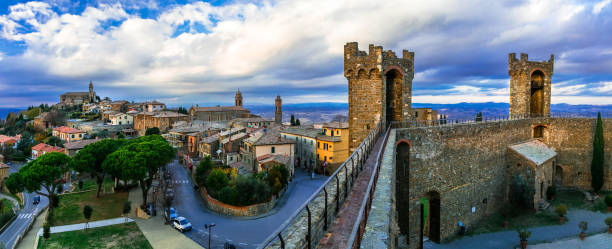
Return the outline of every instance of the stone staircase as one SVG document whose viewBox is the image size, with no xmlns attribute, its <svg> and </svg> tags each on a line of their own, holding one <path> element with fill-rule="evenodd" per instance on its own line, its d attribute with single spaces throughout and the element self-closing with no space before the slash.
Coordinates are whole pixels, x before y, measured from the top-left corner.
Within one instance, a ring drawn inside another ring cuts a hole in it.
<svg viewBox="0 0 612 249">
<path fill-rule="evenodd" d="M 538 210 L 542 211 L 548 209 L 548 206 L 549 208 L 551 204 L 545 200 L 543 199 L 542 199 L 538 202 L 537 206 L 537 210 Z"/>
</svg>

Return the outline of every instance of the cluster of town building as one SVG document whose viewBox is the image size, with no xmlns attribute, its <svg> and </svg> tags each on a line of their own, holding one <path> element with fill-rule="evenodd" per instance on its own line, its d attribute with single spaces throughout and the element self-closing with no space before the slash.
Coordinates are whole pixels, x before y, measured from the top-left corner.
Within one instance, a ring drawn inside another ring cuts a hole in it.
<svg viewBox="0 0 612 249">
<path fill-rule="evenodd" d="M 53 113 L 43 112 L 32 121 L 34 125 L 42 129 L 52 129 L 52 135 L 64 141 L 63 148 L 42 143 L 35 145 L 32 149 L 31 160 L 50 152 L 61 152 L 72 156 L 88 144 L 96 142 L 95 135 L 104 130 L 109 137 L 123 136 L 127 138 L 145 135 L 147 129 L 157 127 L 164 138 L 177 150 L 179 161 L 193 168 L 203 157 L 210 157 L 215 161 L 236 169 L 241 174 L 256 173 L 280 164 L 287 166 L 293 176 L 295 166 L 320 173 L 331 172 L 349 157 L 349 134 L 348 123 L 338 122 L 293 126 L 282 123 L 282 101 L 279 95 L 275 100 L 275 119 L 266 119 L 253 114 L 243 106 L 243 94 L 238 90 L 235 95 L 233 106 L 222 106 L 202 107 L 198 105 L 193 106 L 188 110 L 187 114 L 168 109 L 165 104 L 155 101 L 137 103 L 121 100 L 100 99 L 93 90 L 93 85 L 90 81 L 89 92 L 70 92 L 60 95 L 60 101 L 55 107 L 73 109 L 78 106 L 83 114 L 100 114 L 96 120 L 66 119 L 62 126 L 55 126 Z M 0 137 L 0 143 L 10 143 L 12 147 L 19 141 L 19 137 Z"/>
</svg>

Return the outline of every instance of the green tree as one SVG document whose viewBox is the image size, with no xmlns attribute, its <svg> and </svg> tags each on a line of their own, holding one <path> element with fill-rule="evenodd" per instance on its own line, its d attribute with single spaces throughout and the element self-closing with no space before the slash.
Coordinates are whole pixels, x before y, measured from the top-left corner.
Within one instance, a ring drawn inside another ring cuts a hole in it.
<svg viewBox="0 0 612 249">
<path fill-rule="evenodd" d="M 20 135 L 22 135 L 17 145 L 17 150 L 21 152 L 25 157 L 29 157 L 27 156 L 31 155 L 31 149 L 34 144 L 33 143 L 33 139 L 31 134 L 27 132 L 25 132 Z"/>
<path fill-rule="evenodd" d="M 271 191 L 270 186 L 266 183 L 254 177 L 239 176 L 234 180 L 234 184 L 239 194 L 238 199 L 238 204 L 244 206 L 267 201 L 271 196 Z"/>
<path fill-rule="evenodd" d="M 239 194 L 236 188 L 232 185 L 230 185 L 223 187 L 219 192 L 219 200 L 224 203 L 234 205 L 238 205 L 238 198 Z"/>
<path fill-rule="evenodd" d="M 478 112 L 480 113 L 477 113 L 475 120 L 477 122 L 481 122 L 483 118 L 482 113 L 483 112 Z"/>
<path fill-rule="evenodd" d="M 283 188 L 287 185 L 288 181 L 289 173 L 285 165 L 277 165 L 268 171 L 268 176 L 267 174 L 266 181 L 267 183 L 272 189 L 273 194 L 278 194 L 282 188 Z"/>
<path fill-rule="evenodd" d="M 296 125 L 295 120 L 295 118 L 293 114 L 292 113 L 290 120 L 290 124 L 291 126 L 295 126 Z"/>
<path fill-rule="evenodd" d="M 592 185 L 594 192 L 598 193 L 601 189 L 603 185 L 604 181 L 604 141 L 603 126 L 601 117 L 601 113 L 598 113 L 596 124 L 595 132 L 593 142 L 593 155 L 591 167 Z"/>
<path fill-rule="evenodd" d="M 103 170 L 116 177 L 123 180 L 133 180 L 139 182 L 143 196 L 143 201 L 142 206 L 146 205 L 147 201 L 147 195 L 152 183 L 152 178 L 157 172 L 174 158 L 176 152 L 167 142 L 164 138 L 158 135 L 153 135 L 148 138 L 140 139 L 135 139 L 109 155 L 102 165 Z"/>
<path fill-rule="evenodd" d="M 145 134 L 146 136 L 151 135 L 156 135 L 157 133 L 157 135 L 161 134 L 160 129 L 156 127 L 154 127 L 146 129 Z"/>
<path fill-rule="evenodd" d="M 20 169 L 19 172 L 11 174 L 7 182 L 7 188 L 13 193 L 20 192 L 25 189 L 31 192 L 35 192 L 40 195 L 48 197 L 49 201 L 50 210 L 55 207 L 57 202 L 56 193 L 62 183 L 62 178 L 72 165 L 72 159 L 63 153 L 56 152 L 52 152 L 43 155 L 27 164 Z M 41 188 L 46 191 L 40 191 Z"/>
<path fill-rule="evenodd" d="M 211 193 L 212 196 L 217 197 L 217 193 L 223 188 L 228 185 L 229 181 L 229 179 L 225 172 L 221 169 L 213 169 L 206 179 L 206 188 L 209 193 Z"/>
<path fill-rule="evenodd" d="M 535 194 L 535 190 L 532 186 L 528 184 L 520 173 L 516 173 L 511 180 L 509 198 L 510 202 L 514 205 L 519 207 L 528 208 L 533 207 L 533 195 Z"/>
<path fill-rule="evenodd" d="M 91 217 L 93 210 L 93 208 L 91 206 L 87 205 L 85 205 L 83 209 L 83 213 L 84 217 L 87 221 L 85 227 L 85 229 L 87 229 L 88 223 Z"/>
<path fill-rule="evenodd" d="M 205 156 L 199 163 L 198 167 L 196 168 L 195 177 L 196 183 L 200 186 L 204 186 L 206 182 L 207 173 L 212 169 L 213 164 L 211 159 L 210 156 Z"/>
<path fill-rule="evenodd" d="M 43 236 L 46 240 L 47 239 L 50 237 L 50 224 L 48 223 L 44 223 L 43 228 Z"/>
<path fill-rule="evenodd" d="M 100 197 L 102 185 L 106 173 L 102 166 L 102 165 L 107 157 L 118 149 L 124 144 L 124 140 L 103 139 L 103 140 L 87 145 L 74 156 L 74 169 L 82 173 L 88 173 L 95 177 L 98 187 L 96 196 Z"/>
<path fill-rule="evenodd" d="M 295 120 L 295 126 L 300 126 L 301 125 L 300 122 L 299 118 Z"/>
<path fill-rule="evenodd" d="M 64 143 L 61 139 L 55 136 L 49 136 L 51 137 L 47 137 L 44 142 L 45 143 L 49 145 L 60 147 L 63 147 Z"/>
<path fill-rule="evenodd" d="M 188 115 L 188 111 L 187 109 L 183 107 L 179 107 L 177 112 L 179 113 Z"/>
</svg>

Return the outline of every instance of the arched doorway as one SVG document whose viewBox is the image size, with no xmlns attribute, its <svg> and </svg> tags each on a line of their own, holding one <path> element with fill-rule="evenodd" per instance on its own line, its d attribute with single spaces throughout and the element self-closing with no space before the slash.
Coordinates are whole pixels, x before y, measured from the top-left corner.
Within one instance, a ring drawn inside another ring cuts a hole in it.
<svg viewBox="0 0 612 249">
<path fill-rule="evenodd" d="M 544 90 L 544 81 L 545 77 L 543 72 L 539 70 L 535 70 L 531 75 L 531 91 L 530 108 L 530 112 L 532 116 L 543 116 L 544 111 L 543 109 L 544 105 L 543 102 L 544 98 L 543 94 Z"/>
<path fill-rule="evenodd" d="M 423 222 L 425 225 L 423 231 L 424 236 L 426 236 L 432 241 L 436 243 L 440 243 L 440 197 L 439 193 L 435 191 L 430 191 L 432 192 L 427 193 L 421 201 L 425 201 L 424 206 L 425 211 L 424 213 Z"/>
<path fill-rule="evenodd" d="M 385 73 L 386 85 L 386 123 L 388 124 L 394 121 L 400 121 L 402 113 L 402 76 L 400 72 L 396 69 L 392 69 Z"/>
<path fill-rule="evenodd" d="M 542 125 L 537 125 L 539 126 L 535 126 L 533 132 L 533 138 L 544 138 L 544 132 L 546 128 L 546 127 Z"/>
<path fill-rule="evenodd" d="M 409 190 L 409 169 L 410 149 L 410 145 L 406 142 L 402 141 L 397 144 L 396 149 L 395 176 L 396 174 L 396 193 L 398 220 L 399 227 L 402 234 L 409 234 L 409 218 L 410 212 L 409 205 L 410 201 Z"/>
<path fill-rule="evenodd" d="M 558 186 L 562 186 L 563 182 L 563 168 L 557 165 L 555 168 L 555 184 Z"/>
</svg>

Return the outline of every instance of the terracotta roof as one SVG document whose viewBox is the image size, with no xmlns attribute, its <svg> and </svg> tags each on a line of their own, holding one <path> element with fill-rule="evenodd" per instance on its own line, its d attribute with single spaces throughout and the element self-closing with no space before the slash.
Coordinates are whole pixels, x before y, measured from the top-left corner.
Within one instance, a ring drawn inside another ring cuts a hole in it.
<svg viewBox="0 0 612 249">
<path fill-rule="evenodd" d="M 322 129 L 309 128 L 297 127 L 289 127 L 279 132 L 281 133 L 285 133 L 290 134 L 303 136 L 312 138 L 316 138 L 317 136 L 322 134 Z"/>
<path fill-rule="evenodd" d="M 162 111 L 160 112 L 156 112 L 154 113 L 154 117 L 160 118 L 171 117 L 186 117 L 187 115 L 181 113 L 175 112 L 166 111 Z"/>
<path fill-rule="evenodd" d="M 234 134 L 230 136 L 226 136 L 225 138 L 221 140 L 221 144 L 226 144 L 227 142 L 228 144 L 230 137 L 232 141 L 238 141 L 243 139 L 248 136 L 247 135 L 246 133 L 237 133 L 239 134 Z"/>
<path fill-rule="evenodd" d="M 0 142 L 1 144 L 10 143 L 15 143 L 20 140 L 20 135 L 13 137 L 4 135 L 0 135 Z"/>
<path fill-rule="evenodd" d="M 83 96 L 81 95 L 89 96 L 89 92 L 67 92 L 61 95 L 65 95 L 80 96 Z"/>
<path fill-rule="evenodd" d="M 85 147 L 86 145 L 94 143 L 99 141 L 102 139 L 88 139 L 86 140 L 82 140 L 65 144 L 64 147 L 67 149 L 81 149 Z"/>
<path fill-rule="evenodd" d="M 212 112 L 231 111 L 250 111 L 240 106 L 218 106 L 216 107 L 197 107 L 195 108 L 197 112 Z"/>
<path fill-rule="evenodd" d="M 53 152 L 61 152 L 65 151 L 62 149 L 64 148 L 56 147 L 42 143 L 41 143 L 32 147 L 32 150 L 41 151 L 48 152 L 46 153 Z"/>
<path fill-rule="evenodd" d="M 254 145 L 265 145 L 286 144 L 293 144 L 297 143 L 293 140 L 291 140 L 285 139 L 280 136 L 280 132 L 279 129 L 269 128 L 271 129 L 262 129 L 255 134 L 251 137 L 246 140 L 247 143 L 250 143 Z"/>
<path fill-rule="evenodd" d="M 54 128 L 53 127 L 53 131 L 57 131 L 62 133 L 66 133 L 70 134 L 75 133 L 85 133 L 84 131 L 73 128 L 71 127 L 62 126 Z"/>
<path fill-rule="evenodd" d="M 317 135 L 317 139 L 329 142 L 340 142 L 341 140 L 341 138 L 337 136 L 330 136 L 319 134 L 321 135 Z"/>
<path fill-rule="evenodd" d="M 261 164 L 264 164 L 270 162 L 276 162 L 281 163 L 286 165 L 289 164 L 290 160 L 290 157 L 288 156 L 283 155 L 279 154 L 266 154 L 259 157 L 257 157 L 257 161 Z"/>
<path fill-rule="evenodd" d="M 510 149 L 521 155 L 538 166 L 544 163 L 557 155 L 557 153 L 542 142 L 536 139 L 526 142 L 509 146 Z"/>
</svg>

